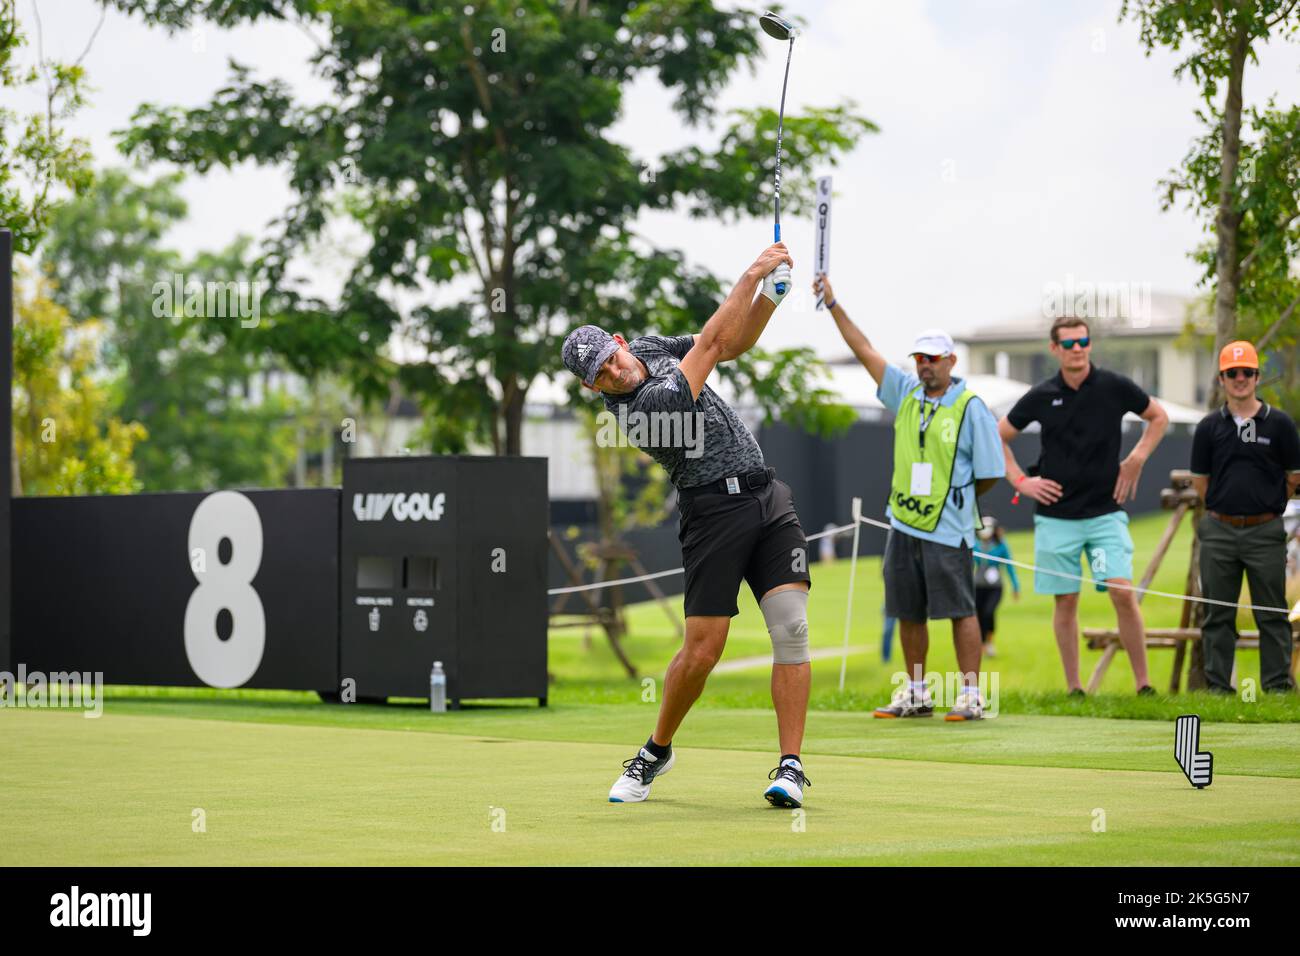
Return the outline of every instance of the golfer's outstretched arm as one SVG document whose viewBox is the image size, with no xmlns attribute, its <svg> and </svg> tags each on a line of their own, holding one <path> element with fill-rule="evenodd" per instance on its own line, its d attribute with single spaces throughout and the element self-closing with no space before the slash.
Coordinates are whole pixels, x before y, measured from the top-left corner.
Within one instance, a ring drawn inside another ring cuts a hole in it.
<svg viewBox="0 0 1300 956">
<path fill-rule="evenodd" d="M 873 347 L 869 340 L 849 318 L 843 306 L 837 301 L 827 276 L 821 274 L 814 282 L 814 294 L 823 297 L 844 340 L 878 385 L 882 384 L 887 364 L 885 357 Z"/>
<path fill-rule="evenodd" d="M 691 389 L 693 398 L 698 398 L 708 376 L 719 362 L 742 353 L 748 346 L 742 348 L 751 314 L 758 307 L 754 302 L 755 293 L 763 278 L 782 262 L 793 263 L 784 244 L 777 243 L 767 248 L 743 274 L 728 296 L 696 337 L 694 344 L 679 366 Z M 771 314 L 769 310 L 762 320 L 763 325 Z M 764 297 L 760 297 L 761 301 L 771 303 Z"/>
<path fill-rule="evenodd" d="M 760 293 L 752 301 L 742 327 L 739 339 L 726 349 L 719 361 L 730 361 L 745 353 L 757 343 L 776 308 L 776 304 Z"/>
</svg>

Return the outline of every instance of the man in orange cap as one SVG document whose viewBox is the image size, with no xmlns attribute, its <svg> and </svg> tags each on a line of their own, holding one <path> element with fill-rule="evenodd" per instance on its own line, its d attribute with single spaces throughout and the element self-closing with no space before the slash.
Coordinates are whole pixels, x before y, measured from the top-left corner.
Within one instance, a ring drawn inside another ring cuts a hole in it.
<svg viewBox="0 0 1300 956">
<path fill-rule="evenodd" d="M 1207 509 L 1199 527 L 1202 588 L 1206 598 L 1235 603 L 1240 599 L 1244 571 L 1252 605 L 1285 608 L 1285 560 L 1286 536 L 1281 515 L 1300 482 L 1300 433 L 1286 413 L 1259 400 L 1255 393 L 1261 367 L 1253 344 L 1235 340 L 1220 351 L 1219 380 L 1227 400 L 1222 408 L 1207 415 L 1196 427 L 1191 456 L 1193 482 Z M 1202 632 L 1207 684 L 1213 692 L 1234 693 L 1231 681 L 1237 636 L 1235 607 L 1207 604 Z M 1295 688 L 1290 666 L 1292 636 L 1285 612 L 1254 611 L 1260 638 L 1260 679 L 1264 691 L 1290 692 Z"/>
</svg>

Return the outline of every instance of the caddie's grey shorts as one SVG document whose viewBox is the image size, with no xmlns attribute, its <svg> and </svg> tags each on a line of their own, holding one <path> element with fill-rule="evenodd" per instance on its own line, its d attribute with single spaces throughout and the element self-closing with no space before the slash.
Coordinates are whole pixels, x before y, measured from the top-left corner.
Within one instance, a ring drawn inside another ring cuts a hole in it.
<svg viewBox="0 0 1300 956">
<path fill-rule="evenodd" d="M 952 619 L 975 615 L 974 571 L 972 550 L 963 543 L 960 547 L 952 547 L 891 530 L 888 534 L 882 566 L 885 587 L 887 616 L 913 622 L 923 622 L 930 619 Z"/>
</svg>

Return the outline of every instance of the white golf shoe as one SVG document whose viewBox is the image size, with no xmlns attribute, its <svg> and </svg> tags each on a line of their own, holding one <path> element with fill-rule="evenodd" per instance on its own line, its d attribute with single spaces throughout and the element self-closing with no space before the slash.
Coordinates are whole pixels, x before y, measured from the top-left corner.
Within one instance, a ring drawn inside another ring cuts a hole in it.
<svg viewBox="0 0 1300 956">
<path fill-rule="evenodd" d="M 665 759 L 657 759 L 643 747 L 637 755 L 624 763 L 624 773 L 614 782 L 609 794 L 609 802 L 622 803 L 645 801 L 649 796 L 651 784 L 654 779 L 669 772 L 674 764 L 675 754 L 671 749 Z"/>
<path fill-rule="evenodd" d="M 934 713 L 933 699 L 928 689 L 921 693 L 914 692 L 908 684 L 903 684 L 894 693 L 889 705 L 876 708 L 873 713 L 873 717 L 887 719 L 929 717 Z"/>
<path fill-rule="evenodd" d="M 978 689 L 973 687 L 964 687 L 954 702 L 952 709 L 945 716 L 945 721 L 960 721 L 981 720 L 984 716 L 984 701 Z"/>
<path fill-rule="evenodd" d="M 800 808 L 804 799 L 803 790 L 811 785 L 811 781 L 804 774 L 801 766 L 788 760 L 770 772 L 769 779 L 774 781 L 764 793 L 764 797 L 772 806 L 786 808 Z"/>
</svg>

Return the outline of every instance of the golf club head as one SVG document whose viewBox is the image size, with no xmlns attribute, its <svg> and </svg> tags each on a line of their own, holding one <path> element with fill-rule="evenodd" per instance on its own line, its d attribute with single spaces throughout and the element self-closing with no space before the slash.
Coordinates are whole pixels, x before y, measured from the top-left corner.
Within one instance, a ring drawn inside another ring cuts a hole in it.
<svg viewBox="0 0 1300 956">
<path fill-rule="evenodd" d="M 760 26 L 769 36 L 782 41 L 790 39 L 796 32 L 794 25 L 773 12 L 769 11 L 761 15 L 759 19 Z"/>
</svg>

